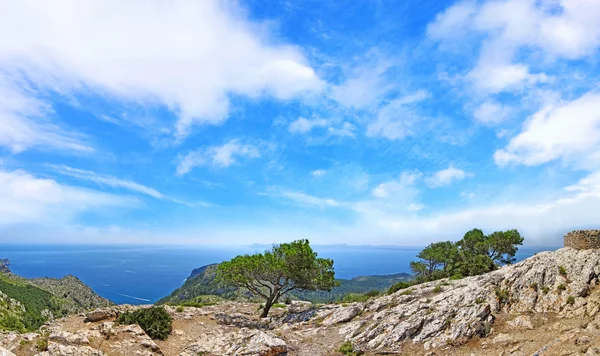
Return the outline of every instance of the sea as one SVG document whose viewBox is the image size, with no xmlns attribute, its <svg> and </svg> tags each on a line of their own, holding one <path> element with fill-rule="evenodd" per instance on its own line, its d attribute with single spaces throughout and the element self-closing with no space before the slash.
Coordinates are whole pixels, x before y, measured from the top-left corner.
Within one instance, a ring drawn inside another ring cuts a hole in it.
<svg viewBox="0 0 600 356">
<path fill-rule="evenodd" d="M 10 269 L 16 274 L 27 278 L 46 277 L 59 278 L 70 274 L 76 276 L 100 295 L 118 304 L 147 304 L 155 302 L 182 285 L 193 269 L 209 264 L 222 262 L 241 254 L 250 254 L 264 251 L 266 247 L 257 245 L 228 247 L 202 246 L 110 245 L 30 245 L 0 244 L 0 259 L 7 257 L 10 261 Z M 409 262 L 414 260 L 421 247 L 377 246 L 354 246 L 336 245 L 334 246 L 312 246 L 319 256 L 333 259 L 336 277 L 346 279 L 368 275 L 384 275 L 404 272 L 410 273 Z M 544 250 L 551 250 L 555 248 L 521 248 L 516 256 L 517 260 L 522 260 Z"/>
</svg>

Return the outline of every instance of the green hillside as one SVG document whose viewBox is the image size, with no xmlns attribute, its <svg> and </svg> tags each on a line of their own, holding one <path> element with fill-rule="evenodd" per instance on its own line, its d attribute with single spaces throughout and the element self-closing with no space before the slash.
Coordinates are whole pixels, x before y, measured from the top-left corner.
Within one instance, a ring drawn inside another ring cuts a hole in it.
<svg viewBox="0 0 600 356">
<path fill-rule="evenodd" d="M 70 276 L 59 279 L 42 278 L 29 280 L 12 274 L 8 268 L 8 261 L 2 259 L 0 273 L 0 330 L 32 331 L 38 329 L 42 324 L 51 319 L 60 317 L 98 307 L 111 305 L 111 302 L 99 296 L 76 277 Z"/>
<path fill-rule="evenodd" d="M 212 264 L 194 270 L 183 285 L 168 296 L 158 301 L 157 304 L 179 304 L 188 302 L 195 302 L 207 299 L 202 296 L 212 295 L 228 299 L 252 299 L 252 294 L 234 287 L 221 285 L 215 281 L 217 264 Z M 350 280 L 344 279 L 338 279 L 340 286 L 333 289 L 329 292 L 323 291 L 295 291 L 290 294 L 290 298 L 311 301 L 317 303 L 323 303 L 340 301 L 344 296 L 351 293 L 362 294 L 375 290 L 384 292 L 392 285 L 400 281 L 406 281 L 412 279 L 411 274 L 401 273 L 396 274 L 377 276 L 366 276 L 356 277 Z"/>
</svg>

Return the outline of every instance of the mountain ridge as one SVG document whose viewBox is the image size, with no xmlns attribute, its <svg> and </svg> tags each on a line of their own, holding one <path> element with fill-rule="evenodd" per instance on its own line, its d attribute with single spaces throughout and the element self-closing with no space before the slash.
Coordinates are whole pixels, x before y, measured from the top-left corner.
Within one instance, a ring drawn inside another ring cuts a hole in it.
<svg viewBox="0 0 600 356">
<path fill-rule="evenodd" d="M 203 296 L 217 296 L 229 299 L 237 299 L 248 300 L 252 299 L 252 295 L 249 293 L 234 287 L 219 284 L 216 280 L 216 271 L 218 264 L 210 264 L 194 269 L 191 273 L 182 286 L 177 289 L 167 296 L 157 301 L 157 304 L 163 304 L 170 303 L 175 304 L 187 302 L 192 302 Z M 351 293 L 362 294 L 376 290 L 382 292 L 386 290 L 395 283 L 412 279 L 412 275 L 405 273 L 396 273 L 398 274 L 382 275 L 358 276 L 351 279 L 336 279 L 341 282 L 339 287 L 333 288 L 331 292 L 323 291 L 295 291 L 289 296 L 296 299 L 322 303 L 327 302 L 333 302 L 338 300 L 345 295 Z"/>
</svg>

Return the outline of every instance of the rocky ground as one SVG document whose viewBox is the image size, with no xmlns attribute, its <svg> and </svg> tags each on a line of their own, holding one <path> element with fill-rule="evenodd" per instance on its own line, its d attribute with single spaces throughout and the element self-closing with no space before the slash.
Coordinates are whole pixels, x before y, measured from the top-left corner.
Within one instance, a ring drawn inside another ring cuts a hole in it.
<svg viewBox="0 0 600 356">
<path fill-rule="evenodd" d="M 174 331 L 166 341 L 151 340 L 138 326 L 125 326 L 114 324 L 116 314 L 135 307 L 127 306 L 111 307 L 54 321 L 46 325 L 41 333 L 19 334 L 14 333 L 0 334 L 0 356 L 25 355 L 261 355 L 342 355 L 338 350 L 343 343 L 348 342 L 367 355 L 399 354 L 412 355 L 600 355 L 600 289 L 597 285 L 600 272 L 600 250 L 576 250 L 564 248 L 554 252 L 541 253 L 518 264 L 484 275 L 454 281 L 442 280 L 417 286 L 362 303 L 313 307 L 310 303 L 296 302 L 284 309 L 273 309 L 271 318 L 259 320 L 256 304 L 228 302 L 201 308 L 185 307 L 182 311 L 172 307 L 167 307 L 174 320 Z M 38 351 L 47 345 L 47 351 Z"/>
</svg>

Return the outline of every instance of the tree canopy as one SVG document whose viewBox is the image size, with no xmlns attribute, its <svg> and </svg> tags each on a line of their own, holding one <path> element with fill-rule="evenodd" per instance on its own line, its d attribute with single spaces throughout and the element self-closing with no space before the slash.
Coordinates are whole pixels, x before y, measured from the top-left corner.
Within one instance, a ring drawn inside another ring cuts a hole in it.
<svg viewBox="0 0 600 356">
<path fill-rule="evenodd" d="M 432 243 L 420 252 L 417 256 L 420 260 L 411 262 L 411 268 L 419 281 L 424 281 L 459 275 L 464 276 L 475 275 L 491 271 L 502 265 L 514 263 L 518 246 L 523 244 L 523 238 L 517 230 L 497 231 L 486 236 L 481 229 L 474 229 L 467 232 L 461 240 L 454 242 L 449 241 Z"/>
<path fill-rule="evenodd" d="M 219 280 L 240 287 L 245 288 L 255 295 L 264 298 L 266 302 L 261 317 L 267 317 L 270 309 L 282 296 L 293 290 L 324 290 L 329 291 L 339 283 L 334 279 L 333 259 L 317 258 L 317 253 L 312 250 L 308 240 L 299 240 L 274 246 L 272 250 L 252 255 L 238 256 L 229 261 L 221 263 L 217 270 L 217 276 Z"/>
</svg>

